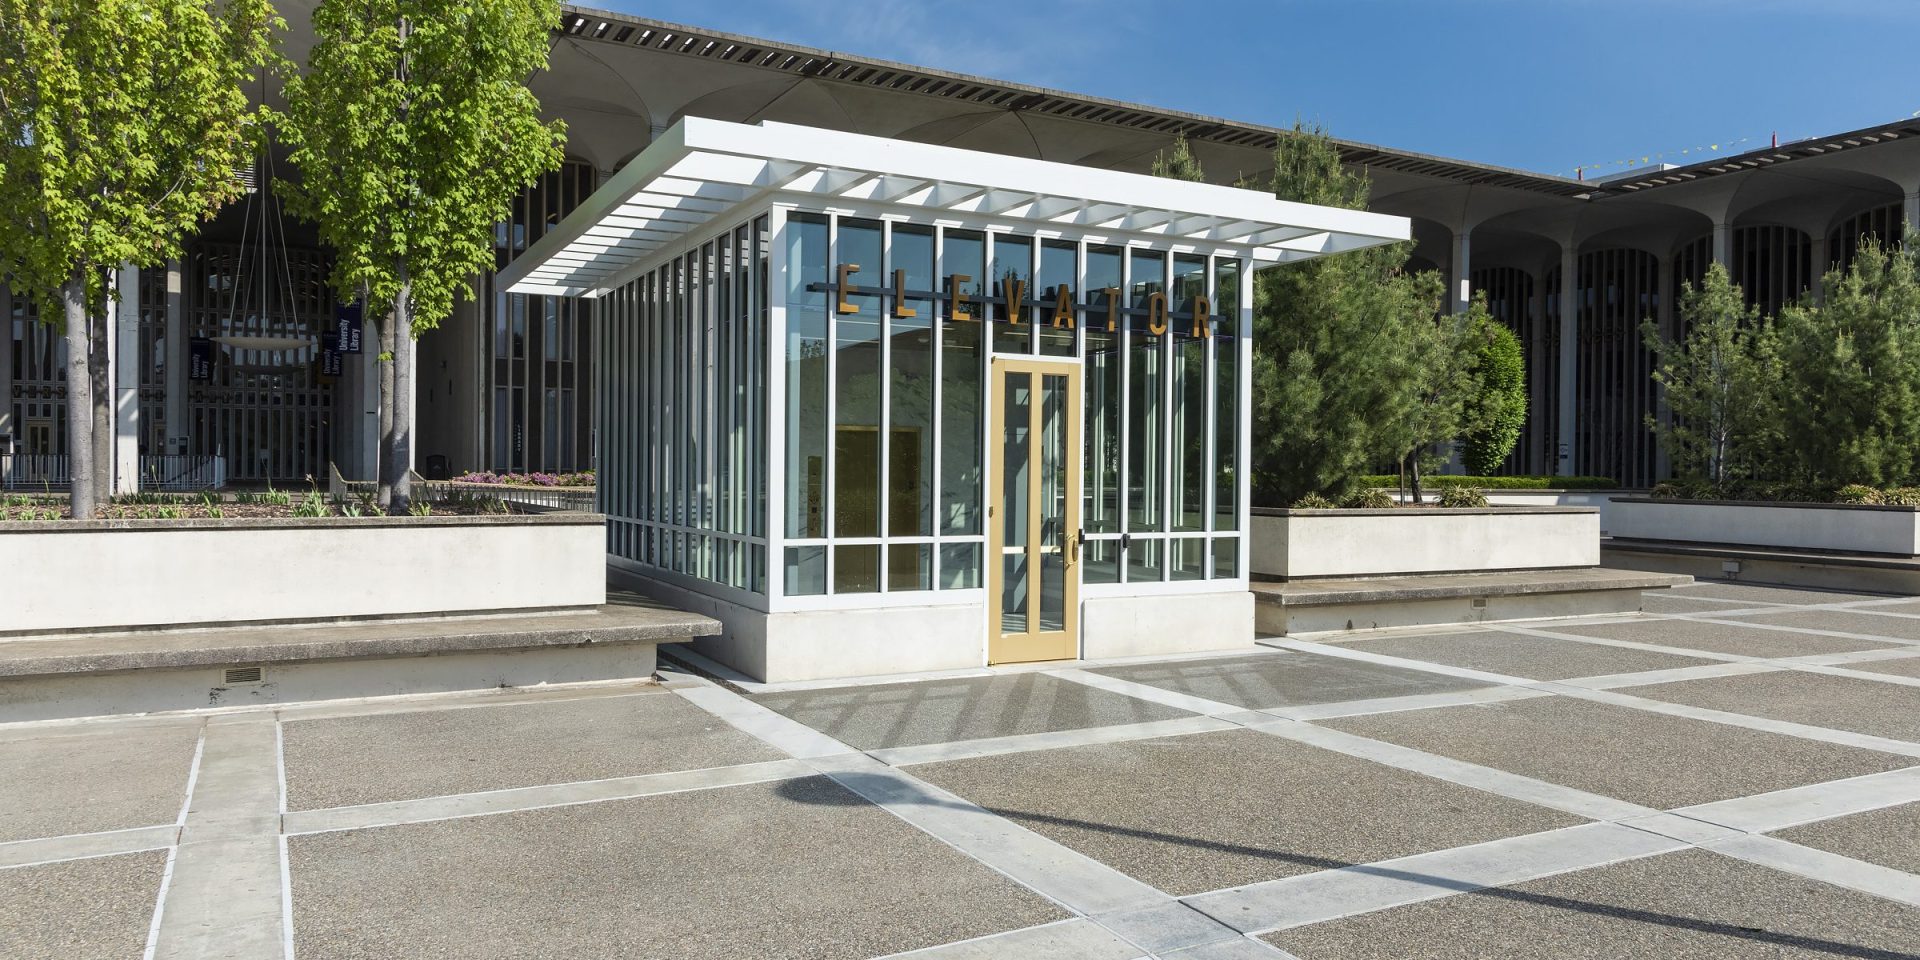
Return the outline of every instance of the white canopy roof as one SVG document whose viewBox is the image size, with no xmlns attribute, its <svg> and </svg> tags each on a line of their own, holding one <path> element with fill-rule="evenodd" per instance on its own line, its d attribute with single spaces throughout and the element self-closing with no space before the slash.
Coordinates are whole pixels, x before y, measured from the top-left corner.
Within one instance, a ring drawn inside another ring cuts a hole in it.
<svg viewBox="0 0 1920 960">
<path fill-rule="evenodd" d="M 1267 262 L 1289 261 L 1409 239 L 1411 222 L 1402 217 L 1282 201 L 1262 192 L 773 122 L 750 125 L 690 117 L 680 120 L 497 276 L 499 288 L 510 292 L 594 297 L 605 293 L 619 276 L 712 221 L 725 226 L 738 217 L 723 216 L 736 208 L 785 200 L 810 208 L 877 207 L 923 222 L 985 219 L 1005 228 L 1117 242 L 1148 241 L 1158 248 L 1223 250 Z"/>
</svg>

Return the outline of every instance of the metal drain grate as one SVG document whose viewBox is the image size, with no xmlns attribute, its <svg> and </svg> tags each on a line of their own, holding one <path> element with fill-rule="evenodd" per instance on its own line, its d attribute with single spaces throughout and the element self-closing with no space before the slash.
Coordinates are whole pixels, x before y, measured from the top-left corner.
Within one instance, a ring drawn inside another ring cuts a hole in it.
<svg viewBox="0 0 1920 960">
<path fill-rule="evenodd" d="M 258 683 L 263 680 L 263 668 L 258 666 L 238 667 L 226 668 L 223 672 L 223 685 Z"/>
</svg>

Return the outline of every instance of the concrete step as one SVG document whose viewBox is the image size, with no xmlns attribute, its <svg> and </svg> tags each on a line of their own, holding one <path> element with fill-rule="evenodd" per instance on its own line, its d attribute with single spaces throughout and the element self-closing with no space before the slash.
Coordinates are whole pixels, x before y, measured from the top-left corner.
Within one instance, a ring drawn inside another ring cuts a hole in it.
<svg viewBox="0 0 1920 960">
<path fill-rule="evenodd" d="M 1813 588 L 1896 594 L 1920 594 L 1920 558 L 1878 554 L 1853 554 L 1792 549 L 1615 538 L 1601 540 L 1602 562 L 1618 568 L 1675 573 L 1746 582 Z"/>
<path fill-rule="evenodd" d="M 1399 577 L 1333 578 L 1253 583 L 1257 628 L 1266 634 L 1289 634 L 1595 615 L 1641 611 L 1643 592 L 1691 583 L 1692 576 L 1597 567 L 1567 569 L 1483 572 Z"/>
<path fill-rule="evenodd" d="M 612 595 L 604 606 L 520 614 L 244 625 L 223 628 L 72 633 L 0 640 L 0 723 L 40 720 L 609 680 L 644 680 L 653 676 L 656 644 L 719 634 L 720 622 L 631 595 Z"/>
</svg>

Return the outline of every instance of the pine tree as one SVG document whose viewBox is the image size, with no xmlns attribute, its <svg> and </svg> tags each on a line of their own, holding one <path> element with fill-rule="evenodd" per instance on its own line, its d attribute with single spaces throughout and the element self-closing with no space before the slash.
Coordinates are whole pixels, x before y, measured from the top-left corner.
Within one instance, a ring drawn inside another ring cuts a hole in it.
<svg viewBox="0 0 1920 960">
<path fill-rule="evenodd" d="M 1668 452 L 1676 477 L 1723 487 L 1732 481 L 1763 478 L 1769 466 L 1779 466 L 1768 450 L 1774 422 L 1770 335 L 1757 310 L 1746 305 L 1740 288 L 1733 284 L 1723 264 L 1712 265 L 1699 285 L 1684 284 L 1677 306 L 1677 316 L 1687 335 L 1679 341 L 1666 340 L 1651 321 L 1642 324 L 1643 339 L 1655 357 L 1654 379 L 1664 390 L 1671 417 L 1667 424 L 1649 417 L 1648 424 Z"/>
<path fill-rule="evenodd" d="M 1206 178 L 1201 163 L 1193 153 L 1184 132 L 1178 135 L 1168 151 L 1156 153 L 1150 173 L 1155 176 L 1193 182 L 1205 182 Z"/>
</svg>

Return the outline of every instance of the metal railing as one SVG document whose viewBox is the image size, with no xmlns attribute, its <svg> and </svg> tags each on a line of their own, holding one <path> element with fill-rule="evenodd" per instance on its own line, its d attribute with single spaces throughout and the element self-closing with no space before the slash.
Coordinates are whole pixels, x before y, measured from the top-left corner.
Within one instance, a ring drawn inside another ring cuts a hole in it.
<svg viewBox="0 0 1920 960">
<path fill-rule="evenodd" d="M 139 457 L 139 490 L 184 491 L 219 489 L 225 486 L 227 477 L 225 457 L 204 455 L 160 455 Z M 64 455 L 27 454 L 0 455 L 0 489 L 18 490 L 63 491 L 69 488 L 71 480 L 68 457 Z"/>
</svg>

